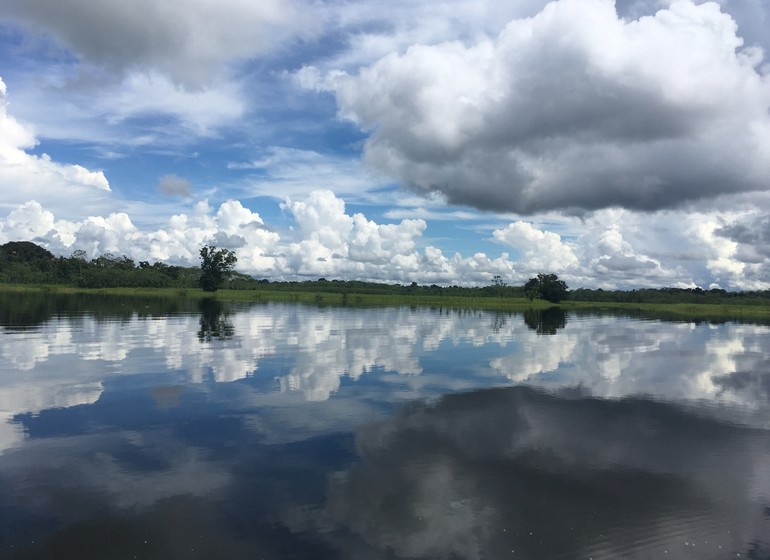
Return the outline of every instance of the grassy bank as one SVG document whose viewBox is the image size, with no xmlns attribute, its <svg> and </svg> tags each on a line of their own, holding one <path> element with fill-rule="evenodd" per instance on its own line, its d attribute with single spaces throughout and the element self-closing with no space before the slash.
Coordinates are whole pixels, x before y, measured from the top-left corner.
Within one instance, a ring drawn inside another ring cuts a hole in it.
<svg viewBox="0 0 770 560">
<path fill-rule="evenodd" d="M 503 297 L 478 297 L 430 295 L 374 294 L 296 291 L 256 290 L 224 290 L 216 291 L 213 297 L 220 301 L 239 302 L 257 302 L 261 301 L 290 302 L 325 305 L 372 306 L 420 306 L 510 311 L 519 311 L 554 307 L 551 303 L 541 300 L 531 301 L 525 298 Z M 563 301 L 559 305 L 563 310 L 581 312 L 601 311 L 622 312 L 635 316 L 646 316 L 658 318 L 723 321 L 733 319 L 770 320 L 770 306 L 762 305 L 697 304 L 689 303 L 631 303 L 572 301 Z M 213 295 L 196 288 L 83 288 L 55 285 L 16 285 L 0 284 L 0 292 L 67 294 L 87 294 L 128 297 L 179 298 L 202 299 Z"/>
<path fill-rule="evenodd" d="M 604 302 L 576 302 L 566 301 L 561 303 L 560 307 L 566 310 L 587 311 L 621 311 L 633 316 L 656 318 L 701 321 L 754 320 L 770 321 L 770 306 L 762 305 L 744 305 L 681 303 L 626 303 Z"/>
<path fill-rule="evenodd" d="M 173 298 L 184 297 L 193 299 L 214 298 L 220 301 L 239 302 L 256 302 L 260 301 L 293 302 L 312 304 L 361 306 L 397 306 L 401 305 L 420 306 L 433 306 L 502 310 L 519 310 L 549 307 L 553 304 L 540 300 L 530 301 L 525 298 L 507 298 L 382 294 L 367 294 L 336 292 L 287 291 L 265 290 L 231 290 L 223 289 L 211 294 L 197 288 L 83 288 L 53 285 L 14 285 L 0 284 L 0 292 L 67 294 L 87 294 L 100 295 Z"/>
</svg>

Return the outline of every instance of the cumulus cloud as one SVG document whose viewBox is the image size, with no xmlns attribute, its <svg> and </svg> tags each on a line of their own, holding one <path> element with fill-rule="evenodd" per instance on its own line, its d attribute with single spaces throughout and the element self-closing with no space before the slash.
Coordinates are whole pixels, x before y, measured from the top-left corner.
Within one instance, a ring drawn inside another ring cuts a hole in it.
<svg viewBox="0 0 770 560">
<path fill-rule="evenodd" d="M 273 249 L 279 238 L 278 234 L 267 229 L 259 215 L 245 208 L 238 201 L 225 201 L 215 212 L 205 203 L 196 204 L 189 214 L 178 214 L 171 217 L 159 229 L 139 229 L 127 213 L 113 213 L 106 216 L 90 216 L 78 221 L 56 220 L 53 214 L 33 200 L 12 211 L 0 224 L 0 241 L 33 239 L 59 254 L 68 254 L 77 249 L 83 249 L 91 258 L 106 253 L 123 254 L 138 260 L 149 260 L 190 265 L 197 264 L 199 248 L 207 243 L 217 243 L 223 247 L 238 248 L 239 265 L 245 270 L 253 272 L 271 270 L 275 263 L 272 257 L 267 256 Z"/>
<path fill-rule="evenodd" d="M 522 252 L 521 260 L 527 263 L 528 267 L 535 270 L 546 270 L 561 273 L 575 266 L 579 262 L 571 247 L 562 243 L 560 236 L 552 232 L 539 230 L 531 224 L 523 221 L 519 221 L 509 224 L 505 229 L 498 229 L 493 232 L 494 239 L 518 249 Z"/>
<path fill-rule="evenodd" d="M 641 252 L 650 250 L 650 246 L 639 242 L 638 238 L 632 242 L 627 239 L 626 229 L 619 224 L 618 217 L 625 216 L 626 212 L 609 212 L 596 219 L 598 223 L 596 229 L 590 228 L 582 235 L 582 248 L 588 275 L 594 275 L 599 278 L 613 278 L 616 283 L 622 277 L 628 287 L 641 278 L 659 285 L 674 285 L 683 276 L 668 268 L 661 261 Z"/>
<path fill-rule="evenodd" d="M 594 209 L 615 206 L 646 210 L 664 209 L 688 201 L 724 194 L 766 189 L 770 171 L 764 163 L 770 155 L 770 79 L 762 69 L 763 53 L 757 48 L 744 47 L 733 19 L 712 3 L 697 5 L 687 0 L 673 2 L 668 8 L 637 20 L 623 20 L 610 0 L 561 0 L 549 4 L 533 18 L 512 20 L 496 38 L 468 44 L 457 42 L 412 46 L 402 54 L 392 53 L 353 75 L 335 71 L 311 83 L 335 91 L 340 115 L 372 131 L 365 147 L 365 160 L 419 192 L 442 192 L 451 203 L 527 213 L 550 209 Z"/>
<path fill-rule="evenodd" d="M 344 200 L 329 191 L 314 191 L 301 200 L 287 199 L 281 206 L 294 225 L 288 229 L 265 222 L 260 215 L 232 199 L 212 208 L 207 202 L 198 202 L 155 226 L 137 225 L 128 213 L 116 212 L 73 220 L 61 219 L 41 204 L 31 200 L 12 209 L 0 222 L 0 241 L 32 239 L 57 254 L 68 255 L 75 249 L 83 249 L 92 257 L 108 252 L 141 260 L 162 261 L 174 264 L 197 265 L 199 247 L 210 243 L 238 251 L 238 269 L 258 277 L 279 280 L 320 277 L 406 283 L 453 285 L 488 285 L 497 274 L 510 284 L 521 284 L 539 272 L 555 272 L 573 288 L 635 289 L 642 287 L 720 287 L 734 290 L 769 289 L 767 235 L 761 234 L 767 223 L 759 211 L 662 212 L 650 215 L 619 209 L 602 210 L 585 219 L 545 220 L 546 226 L 520 220 L 493 229 L 491 239 L 513 251 L 493 255 L 482 252 L 447 254 L 425 238 L 429 223 L 422 219 L 404 219 L 395 223 L 379 223 L 361 213 L 348 214 Z M 569 230 L 569 240 L 551 230 Z"/>
<path fill-rule="evenodd" d="M 496 273 L 510 278 L 514 268 L 506 253 L 495 259 L 479 252 L 467 258 L 457 253 L 446 257 L 441 250 L 429 245 L 420 251 L 418 245 L 427 226 L 423 219 L 405 219 L 396 224 L 378 224 L 359 213 L 350 216 L 345 211 L 345 202 L 330 191 L 315 191 L 304 201 L 287 200 L 282 207 L 291 212 L 300 230 L 300 240 L 289 243 L 276 263 L 277 270 L 286 275 L 337 277 L 382 281 L 435 283 L 442 284 L 487 284 Z"/>
<path fill-rule="evenodd" d="M 760 46 L 767 51 L 770 47 L 770 37 L 767 32 L 768 26 L 770 22 L 770 6 L 762 0 L 716 0 L 723 10 L 731 14 L 739 25 L 742 35 L 748 45 L 756 45 Z M 706 0 L 700 0 L 701 3 Z"/>
</svg>

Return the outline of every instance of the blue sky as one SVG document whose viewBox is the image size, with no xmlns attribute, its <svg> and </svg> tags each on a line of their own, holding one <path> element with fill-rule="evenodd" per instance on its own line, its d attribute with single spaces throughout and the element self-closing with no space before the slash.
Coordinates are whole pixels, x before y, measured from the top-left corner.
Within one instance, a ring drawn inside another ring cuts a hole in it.
<svg viewBox="0 0 770 560">
<path fill-rule="evenodd" d="M 0 1 L 0 241 L 30 239 L 63 256 L 78 250 L 197 265 L 200 245 L 211 243 L 237 250 L 239 269 L 261 278 L 351 278 L 405 283 L 488 284 L 497 273 L 514 285 L 540 272 L 555 272 L 572 287 L 698 286 L 737 289 L 770 289 L 770 81 L 768 8 L 761 0 L 682 1 L 634 0 L 524 0 L 507 4 L 481 0 L 356 2 L 170 0 L 161 4 L 148 0 L 125 5 L 107 0 Z"/>
</svg>

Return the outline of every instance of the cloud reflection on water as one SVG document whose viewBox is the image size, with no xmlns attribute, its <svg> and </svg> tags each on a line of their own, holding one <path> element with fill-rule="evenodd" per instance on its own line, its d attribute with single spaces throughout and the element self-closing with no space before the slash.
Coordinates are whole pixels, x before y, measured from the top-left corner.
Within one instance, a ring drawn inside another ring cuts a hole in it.
<svg viewBox="0 0 770 560">
<path fill-rule="evenodd" d="M 309 516 L 298 513 L 287 521 L 328 536 L 342 551 L 351 546 L 348 540 L 363 540 L 375 550 L 393 550 L 397 558 L 503 558 L 512 553 L 524 558 L 727 558 L 743 552 L 747 542 L 755 552 L 770 552 L 770 541 L 765 540 L 770 522 L 766 515 L 770 497 L 768 432 L 721 422 L 669 404 L 640 399 L 609 400 L 559 397 L 520 387 L 447 395 L 435 404 L 410 406 L 394 418 L 360 427 L 355 438 L 360 461 L 329 480 L 326 508 Z"/>
<path fill-rule="evenodd" d="M 722 558 L 734 553 L 767 555 L 770 455 L 770 329 L 759 325 L 656 322 L 606 316 L 571 316 L 556 330 L 518 315 L 406 308 L 354 309 L 273 304 L 211 314 L 129 315 L 114 321 L 87 315 L 52 318 L 29 330 L 5 332 L 0 339 L 0 355 L 17 357 L 5 361 L 0 379 L 0 407 L 7 422 L 0 424 L 0 514 L 12 513 L 47 534 L 30 559 L 64 551 L 74 557 L 107 557 L 113 550 L 168 557 L 170 550 L 193 557 L 249 557 L 260 551 L 267 557 L 363 558 L 501 558 L 512 553 L 524 558 L 623 557 Z M 56 528 L 36 526 L 39 520 L 56 519 Z M 197 336 L 206 325 L 213 336 Z"/>
<path fill-rule="evenodd" d="M 354 309 L 274 304 L 256 306 L 223 316 L 221 309 L 206 309 L 202 315 L 185 314 L 145 317 L 136 314 L 113 321 L 87 315 L 49 319 L 34 329 L 8 333 L 0 339 L 4 373 L 0 383 L 0 413 L 5 420 L 1 429 L 0 446 L 5 449 L 23 437 L 17 426 L 9 424 L 15 415 L 97 402 L 106 380 L 144 373 L 160 364 L 176 376 L 175 384 L 237 381 L 249 377 L 264 376 L 274 390 L 300 393 L 309 401 L 325 401 L 339 390 L 343 379 L 357 380 L 376 371 L 386 381 L 391 373 L 399 374 L 400 394 L 405 398 L 425 398 L 441 391 L 504 384 L 507 380 L 550 389 L 579 386 L 585 394 L 612 398 L 642 394 L 670 400 L 707 401 L 759 410 L 768 408 L 767 392 L 748 390 L 748 385 L 764 387 L 769 367 L 763 357 L 770 354 L 770 331 L 764 326 L 729 323 L 718 325 L 630 320 L 615 317 L 561 318 L 552 326 L 540 317 L 474 312 L 406 308 Z M 464 363 L 447 363 L 440 360 L 452 348 L 461 350 Z"/>
</svg>

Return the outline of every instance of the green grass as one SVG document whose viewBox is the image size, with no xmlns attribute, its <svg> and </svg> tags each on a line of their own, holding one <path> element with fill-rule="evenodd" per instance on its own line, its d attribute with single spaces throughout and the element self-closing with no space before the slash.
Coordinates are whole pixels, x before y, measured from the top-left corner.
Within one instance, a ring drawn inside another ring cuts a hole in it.
<svg viewBox="0 0 770 560">
<path fill-rule="evenodd" d="M 502 298 L 480 297 L 369 294 L 350 294 L 334 292 L 316 292 L 264 290 L 232 290 L 222 289 L 212 294 L 197 288 L 82 288 L 54 285 L 14 285 L 0 284 L 0 292 L 18 292 L 64 294 L 85 294 L 148 297 L 186 297 L 194 299 L 213 297 L 221 301 L 243 302 L 264 301 L 294 302 L 318 304 L 339 305 L 391 306 L 404 305 L 463 307 L 489 309 L 518 309 L 545 308 L 553 305 L 547 302 L 537 300 L 532 302 L 524 298 Z"/>
<path fill-rule="evenodd" d="M 541 300 L 530 301 L 525 298 L 474 297 L 458 296 L 363 294 L 349 294 L 330 292 L 315 292 L 264 290 L 230 290 L 222 289 L 212 295 L 219 301 L 241 302 L 272 301 L 327 305 L 368 306 L 414 306 L 460 308 L 507 311 L 519 311 L 552 307 L 551 303 Z M 633 315 L 675 319 L 723 321 L 733 319 L 770 319 L 770 305 L 740 305 L 718 304 L 581 302 L 565 301 L 558 304 L 562 309 L 586 312 L 604 310 L 629 313 Z M 213 296 L 197 288 L 109 288 L 93 289 L 54 285 L 16 285 L 0 284 L 1 292 L 68 294 L 84 294 L 146 297 L 200 299 Z"/>
<path fill-rule="evenodd" d="M 634 314 L 654 316 L 664 318 L 670 317 L 675 318 L 686 318 L 696 320 L 763 319 L 770 319 L 770 306 L 764 305 L 750 305 L 671 303 L 626 303 L 604 302 L 574 302 L 566 301 L 560 305 L 563 309 L 586 310 L 617 310 L 635 312 Z"/>
<path fill-rule="evenodd" d="M 152 297 L 194 297 L 201 298 L 207 296 L 201 289 L 173 288 L 83 288 L 61 285 L 20 285 L 0 284 L 0 292 L 9 293 L 39 293 L 62 294 L 87 294 L 121 296 Z"/>
</svg>

